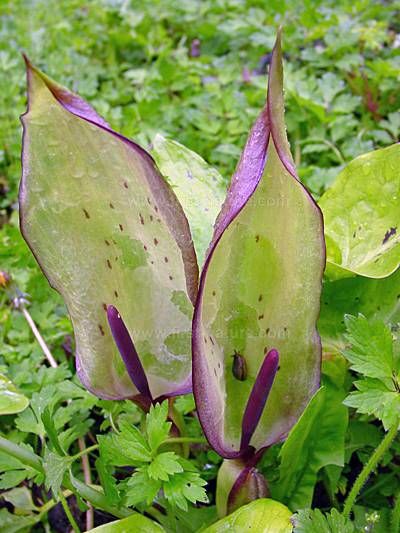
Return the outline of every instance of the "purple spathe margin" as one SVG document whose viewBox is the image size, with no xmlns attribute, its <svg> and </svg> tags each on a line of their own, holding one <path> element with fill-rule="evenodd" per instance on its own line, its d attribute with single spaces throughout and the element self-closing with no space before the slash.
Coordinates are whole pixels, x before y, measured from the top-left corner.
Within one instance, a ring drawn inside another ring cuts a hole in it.
<svg viewBox="0 0 400 533">
<path fill-rule="evenodd" d="M 19 211 L 20 231 L 37 262 L 52 288 L 57 290 L 52 281 L 30 243 L 25 228 L 24 211 L 23 207 L 26 202 L 26 171 L 29 167 L 27 151 L 28 141 L 27 126 L 25 118 L 31 110 L 32 80 L 33 74 L 41 78 L 56 101 L 70 113 L 87 122 L 109 133 L 123 142 L 130 148 L 142 156 L 152 170 L 155 176 L 146 175 L 149 187 L 156 199 L 160 200 L 160 210 L 181 252 L 185 272 L 187 291 L 193 304 L 197 295 L 198 275 L 198 265 L 193 243 L 187 219 L 180 204 L 171 188 L 163 178 L 158 170 L 154 160 L 148 152 L 134 142 L 111 129 L 104 119 L 98 115 L 90 105 L 79 97 L 54 82 L 35 68 L 24 54 L 23 56 L 26 64 L 26 71 L 28 91 L 28 99 L 27 108 L 20 118 L 23 127 L 21 156 L 22 176 L 20 183 L 18 197 L 20 207 Z M 76 354 L 76 367 L 77 373 L 83 385 L 91 392 L 97 396 L 106 399 L 115 400 L 134 397 L 128 394 L 110 395 L 92 385 L 82 365 L 77 345 Z M 163 397 L 168 397 L 191 392 L 191 375 L 190 372 L 186 379 L 175 388 L 177 389 L 168 393 Z"/>
</svg>

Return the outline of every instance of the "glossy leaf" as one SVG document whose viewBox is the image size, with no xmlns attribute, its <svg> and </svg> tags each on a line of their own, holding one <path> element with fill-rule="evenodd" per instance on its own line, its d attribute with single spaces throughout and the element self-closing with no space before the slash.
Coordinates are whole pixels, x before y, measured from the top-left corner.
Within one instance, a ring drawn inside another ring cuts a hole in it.
<svg viewBox="0 0 400 533">
<path fill-rule="evenodd" d="M 188 219 L 199 263 L 203 264 L 205 254 L 212 237 L 214 223 L 225 197 L 226 187 L 221 175 L 197 154 L 179 143 L 157 134 L 153 141 L 152 154 L 161 172 L 172 188 L 181 204 Z"/>
<path fill-rule="evenodd" d="M 0 373 L 0 415 L 12 414 L 22 412 L 29 404 L 29 400 L 24 395 L 20 393 L 12 382 L 4 375 Z"/>
<path fill-rule="evenodd" d="M 279 366 L 262 416 L 250 444 L 258 449 L 283 439 L 302 412 L 318 385 L 321 350 L 316 328 L 324 260 L 324 245 L 321 213 L 296 176 L 285 133 L 282 84 L 282 60 L 279 36 L 271 62 L 267 103 L 253 127 L 216 224 L 214 235 L 203 269 L 193 323 L 193 386 L 200 420 L 209 442 L 220 455 L 233 458 L 242 452 L 240 445 L 243 416 L 258 374 L 267 352 L 275 348 L 279 354 Z M 233 366 L 235 353 L 246 361 L 246 379 L 237 379 Z M 242 442 L 248 442 L 248 435 Z"/>
<path fill-rule="evenodd" d="M 329 272 L 336 277 L 342 277 L 354 273 L 373 278 L 383 278 L 393 273 L 400 266 L 400 176 L 398 171 L 400 164 L 400 143 L 362 155 L 350 162 L 338 176 L 332 186 L 320 199 L 319 204 L 324 214 L 327 249 L 327 260 L 332 266 Z"/>
<path fill-rule="evenodd" d="M 259 499 L 240 508 L 231 514 L 205 529 L 203 533 L 220 533 L 228 531 L 234 533 L 239 533 L 243 531 L 251 531 L 255 533 L 290 533 L 292 529 L 290 518 L 292 514 L 290 510 L 282 504 L 270 499 Z"/>
<path fill-rule="evenodd" d="M 95 528 L 91 529 L 89 533 L 126 533 L 136 531 L 142 533 L 158 533 L 166 531 L 162 526 L 146 517 L 138 513 L 134 513 L 126 518 L 108 523 Z"/>
<path fill-rule="evenodd" d="M 112 131 L 86 102 L 51 80 L 28 62 L 29 101 L 28 110 L 22 119 L 24 127 L 23 158 L 23 175 L 20 190 L 21 230 L 50 283 L 65 299 L 74 328 L 77 352 L 77 365 L 79 376 L 88 389 L 103 398 L 123 398 L 133 396 L 137 391 L 126 371 L 108 326 L 106 312 L 108 305 L 113 305 L 121 314 L 145 371 L 153 397 L 174 394 L 177 390 L 190 388 L 190 321 L 197 288 L 197 263 L 187 220 L 177 199 L 158 171 L 152 158 L 138 145 Z"/>
<path fill-rule="evenodd" d="M 323 287 L 321 313 L 318 324 L 318 328 L 322 338 L 324 351 L 338 353 L 343 349 L 346 343 L 344 336 L 345 328 L 344 315 L 349 314 L 356 315 L 361 313 L 369 319 L 380 319 L 394 324 L 400 321 L 400 269 L 385 279 L 375 279 L 358 276 L 334 280 L 325 280 Z"/>
<path fill-rule="evenodd" d="M 319 390 L 314 396 L 299 420 L 290 433 L 280 452 L 280 478 L 275 487 L 272 488 L 272 496 L 287 504 L 292 510 L 296 510 L 311 506 L 313 493 L 318 472 L 323 466 L 330 465 L 344 466 L 344 442 L 348 419 L 347 410 L 342 404 L 344 394 L 333 386 L 330 385 Z"/>
</svg>

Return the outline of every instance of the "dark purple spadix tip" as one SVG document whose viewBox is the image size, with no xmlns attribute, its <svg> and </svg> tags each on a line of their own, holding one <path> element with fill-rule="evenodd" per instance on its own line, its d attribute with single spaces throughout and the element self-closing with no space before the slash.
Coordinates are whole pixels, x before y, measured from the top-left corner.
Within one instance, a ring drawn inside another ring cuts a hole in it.
<svg viewBox="0 0 400 533">
<path fill-rule="evenodd" d="M 279 363 L 279 354 L 277 350 L 271 349 L 266 355 L 259 371 L 248 399 L 243 418 L 240 450 L 244 451 L 248 446 L 256 428 L 261 416 L 272 387 Z"/>
<path fill-rule="evenodd" d="M 151 400 L 152 398 L 147 379 L 142 365 L 136 350 L 134 344 L 119 312 L 114 306 L 110 305 L 107 308 L 107 315 L 108 321 L 113 337 L 126 367 L 128 373 L 132 381 L 140 393 Z"/>
</svg>

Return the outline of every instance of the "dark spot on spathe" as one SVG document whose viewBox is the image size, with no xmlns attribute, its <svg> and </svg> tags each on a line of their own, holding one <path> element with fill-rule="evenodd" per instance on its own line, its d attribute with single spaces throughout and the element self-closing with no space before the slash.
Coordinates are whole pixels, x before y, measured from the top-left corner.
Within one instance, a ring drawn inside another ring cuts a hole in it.
<svg viewBox="0 0 400 533">
<path fill-rule="evenodd" d="M 118 297 L 119 296 L 117 291 L 115 290 L 114 289 L 114 294 L 117 299 Z"/>
<path fill-rule="evenodd" d="M 255 238 L 256 242 L 258 243 L 260 238 L 259 235 L 256 235 Z"/>
<path fill-rule="evenodd" d="M 124 186 L 127 190 L 129 187 L 127 181 L 124 181 Z"/>
<path fill-rule="evenodd" d="M 397 227 L 391 227 L 385 234 L 384 238 L 382 242 L 382 244 L 385 244 L 390 238 L 391 237 L 395 235 L 397 231 Z"/>
<path fill-rule="evenodd" d="M 110 201 L 109 206 L 111 209 L 114 209 L 114 206 Z"/>
<path fill-rule="evenodd" d="M 122 233 L 123 230 L 124 229 L 122 224 L 119 224 L 119 228 Z"/>
<path fill-rule="evenodd" d="M 83 209 L 84 214 L 87 219 L 90 219 L 90 215 L 88 211 L 84 208 Z"/>
<path fill-rule="evenodd" d="M 103 325 L 98 324 L 98 327 L 102 336 L 106 335 L 105 334 L 104 330 L 102 326 Z"/>
<path fill-rule="evenodd" d="M 145 221 L 144 223 L 144 218 L 143 217 L 139 212 L 139 216 L 141 224 L 144 225 Z"/>
<path fill-rule="evenodd" d="M 112 269 L 112 267 L 111 263 L 109 259 L 107 259 L 107 265 L 109 269 Z"/>
<path fill-rule="evenodd" d="M 105 241 L 104 241 L 107 246 L 110 246 L 110 243 L 106 238 Z"/>
<path fill-rule="evenodd" d="M 158 245 L 158 241 L 157 238 L 154 238 L 153 241 L 156 246 Z"/>
</svg>

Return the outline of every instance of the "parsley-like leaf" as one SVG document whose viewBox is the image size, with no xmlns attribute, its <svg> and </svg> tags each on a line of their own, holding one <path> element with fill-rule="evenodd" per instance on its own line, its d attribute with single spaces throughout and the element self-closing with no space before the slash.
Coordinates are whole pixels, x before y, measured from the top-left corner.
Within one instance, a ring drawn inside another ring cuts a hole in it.
<svg viewBox="0 0 400 533">
<path fill-rule="evenodd" d="M 156 456 L 154 460 L 149 465 L 147 471 L 150 478 L 157 480 L 168 481 L 170 476 L 183 471 L 184 470 L 182 466 L 179 461 L 179 456 L 174 452 L 165 452 Z"/>
<path fill-rule="evenodd" d="M 146 417 L 146 430 L 149 444 L 152 451 L 156 452 L 159 446 L 168 438 L 171 426 L 171 422 L 167 422 L 168 412 L 168 401 L 165 401 L 161 404 L 152 405 L 149 412 Z"/>
<path fill-rule="evenodd" d="M 307 509 L 300 511 L 293 516 L 292 521 L 294 525 L 294 533 L 353 533 L 355 530 L 353 523 L 339 513 L 336 509 L 332 509 L 331 514 L 325 515 L 318 509 Z"/>
</svg>

